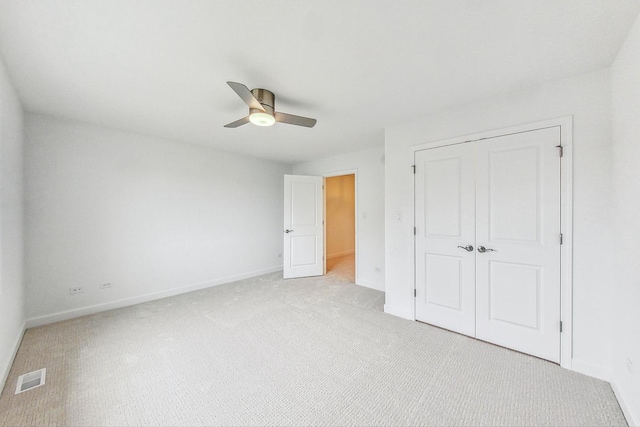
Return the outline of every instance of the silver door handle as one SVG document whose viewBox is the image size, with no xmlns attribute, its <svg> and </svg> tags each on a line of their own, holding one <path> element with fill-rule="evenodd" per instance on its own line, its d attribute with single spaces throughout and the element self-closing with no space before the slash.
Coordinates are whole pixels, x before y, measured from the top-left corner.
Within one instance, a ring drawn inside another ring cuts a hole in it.
<svg viewBox="0 0 640 427">
<path fill-rule="evenodd" d="M 289 233 L 295 231 L 293 230 L 287 229 L 286 228 L 285 233 Z"/>
<path fill-rule="evenodd" d="M 465 250 L 469 252 L 473 251 L 473 249 L 474 249 L 472 245 L 468 245 L 466 246 L 457 246 L 457 247 Z"/>
<path fill-rule="evenodd" d="M 490 252 L 497 252 L 497 250 L 488 248 L 486 248 L 483 246 L 478 246 L 477 250 L 481 253 Z"/>
</svg>

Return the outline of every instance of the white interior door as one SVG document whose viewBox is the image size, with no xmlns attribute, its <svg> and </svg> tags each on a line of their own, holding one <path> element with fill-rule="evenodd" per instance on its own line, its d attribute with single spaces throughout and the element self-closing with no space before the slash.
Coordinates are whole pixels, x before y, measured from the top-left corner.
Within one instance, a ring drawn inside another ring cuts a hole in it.
<svg viewBox="0 0 640 427">
<path fill-rule="evenodd" d="M 323 257 L 324 253 L 323 224 L 323 178 L 314 176 L 284 175 L 284 219 L 283 278 L 293 278 L 323 275 L 324 271 Z"/>
<path fill-rule="evenodd" d="M 471 336 L 475 336 L 475 221 L 474 144 L 460 144 L 416 152 L 415 203 L 416 237 L 415 241 L 416 265 L 416 319 Z"/>
<path fill-rule="evenodd" d="M 560 362 L 560 159 L 558 147 L 560 143 L 560 127 L 555 127 L 488 139 L 476 143 L 477 159 L 476 188 L 476 231 L 477 235 L 476 270 L 476 334 L 477 338 L 556 362 Z"/>
</svg>

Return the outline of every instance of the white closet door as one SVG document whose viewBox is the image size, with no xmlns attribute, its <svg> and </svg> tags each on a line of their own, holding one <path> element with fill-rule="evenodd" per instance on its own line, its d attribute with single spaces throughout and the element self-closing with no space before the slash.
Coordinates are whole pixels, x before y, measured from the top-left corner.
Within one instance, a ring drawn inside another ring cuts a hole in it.
<svg viewBox="0 0 640 427">
<path fill-rule="evenodd" d="M 503 346 L 556 362 L 560 361 L 560 160 L 558 146 L 560 142 L 560 127 L 555 127 L 483 140 L 476 143 L 477 161 L 476 186 L 476 299 L 476 337 Z M 482 252 L 482 247 L 487 248 L 487 252 Z"/>
<path fill-rule="evenodd" d="M 415 198 L 416 238 L 416 319 L 471 336 L 475 336 L 475 253 L 474 144 L 461 144 L 416 152 Z M 469 251 L 460 247 L 468 247 Z"/>
</svg>

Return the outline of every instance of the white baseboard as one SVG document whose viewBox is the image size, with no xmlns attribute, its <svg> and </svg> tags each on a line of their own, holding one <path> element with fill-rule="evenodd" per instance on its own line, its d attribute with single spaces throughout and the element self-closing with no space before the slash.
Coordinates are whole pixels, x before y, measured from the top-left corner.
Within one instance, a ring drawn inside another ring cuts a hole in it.
<svg viewBox="0 0 640 427">
<path fill-rule="evenodd" d="M 346 251 L 338 252 L 330 254 L 327 254 L 327 259 L 331 259 L 343 256 L 350 255 L 355 253 L 355 250 L 351 249 Z"/>
<path fill-rule="evenodd" d="M 368 288 L 384 292 L 384 284 L 379 284 L 359 279 L 356 283 L 356 285 L 362 286 Z"/>
<path fill-rule="evenodd" d="M 631 427 L 636 426 L 640 426 L 640 419 L 634 418 L 632 413 L 621 392 L 614 381 L 612 381 L 611 385 L 617 400 L 620 406 L 628 424 Z"/>
<path fill-rule="evenodd" d="M 384 307 L 384 312 L 388 314 L 389 314 L 409 320 L 414 321 L 413 314 L 408 310 L 404 307 L 393 306 L 391 305 L 385 304 Z"/>
<path fill-rule="evenodd" d="M 32 318 L 26 321 L 26 327 L 31 328 L 70 319 L 114 309 L 121 308 L 190 292 L 258 276 L 265 274 L 281 271 L 283 267 L 281 265 L 238 275 L 221 278 L 162 291 L 152 293 L 94 305 L 51 314 Z"/>
<path fill-rule="evenodd" d="M 607 368 L 595 364 L 591 362 L 587 362 L 579 359 L 573 358 L 571 362 L 571 370 L 586 375 L 609 382 L 611 381 L 611 370 Z"/>
<path fill-rule="evenodd" d="M 6 362 L 6 365 L 1 368 L 3 369 L 2 376 L 0 382 L 0 390 L 4 388 L 10 372 L 12 366 L 18 351 L 26 329 L 26 325 L 24 322 L 21 329 L 14 343 L 10 356 Z"/>
</svg>

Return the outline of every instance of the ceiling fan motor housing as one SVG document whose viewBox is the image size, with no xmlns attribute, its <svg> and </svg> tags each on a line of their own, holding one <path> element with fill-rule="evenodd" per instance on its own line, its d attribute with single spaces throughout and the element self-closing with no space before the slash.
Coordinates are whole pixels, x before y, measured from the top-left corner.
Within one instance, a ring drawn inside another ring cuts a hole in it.
<svg viewBox="0 0 640 427">
<path fill-rule="evenodd" d="M 266 111 L 269 114 L 273 116 L 275 114 L 274 110 L 275 104 L 275 96 L 272 92 L 265 89 L 257 88 L 250 91 L 254 97 L 255 97 Z M 261 112 L 260 110 L 256 109 L 250 108 L 250 113 Z"/>
</svg>

